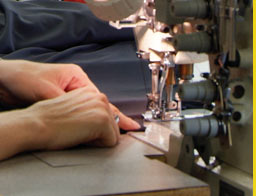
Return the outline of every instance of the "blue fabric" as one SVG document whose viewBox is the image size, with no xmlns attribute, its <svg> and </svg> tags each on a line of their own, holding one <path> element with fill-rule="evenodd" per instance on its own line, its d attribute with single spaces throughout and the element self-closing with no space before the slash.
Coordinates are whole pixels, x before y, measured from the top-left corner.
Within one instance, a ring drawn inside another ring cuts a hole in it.
<svg viewBox="0 0 256 196">
<path fill-rule="evenodd" d="M 80 65 L 102 92 L 106 93 L 112 103 L 119 107 L 121 111 L 130 116 L 139 116 L 146 108 L 146 94 L 149 90 L 150 86 L 150 73 L 146 62 L 136 57 L 136 47 L 133 34 L 131 29 L 117 30 L 111 27 L 106 23 L 96 18 L 89 10 L 86 5 L 77 3 L 67 2 L 59 2 L 48 0 L 38 0 L 34 1 L 18 2 L 10 0 L 0 0 L 0 56 L 5 59 L 25 59 L 39 62 L 60 63 L 74 63 Z"/>
</svg>

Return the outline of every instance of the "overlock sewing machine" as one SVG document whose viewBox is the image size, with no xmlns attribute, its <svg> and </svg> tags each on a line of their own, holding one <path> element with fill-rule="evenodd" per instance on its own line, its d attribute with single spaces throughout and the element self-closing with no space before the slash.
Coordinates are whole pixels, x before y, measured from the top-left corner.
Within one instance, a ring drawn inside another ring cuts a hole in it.
<svg viewBox="0 0 256 196">
<path fill-rule="evenodd" d="M 146 129 L 145 133 L 131 133 L 131 135 L 151 145 L 164 152 L 169 164 L 203 180 L 210 184 L 212 195 L 226 195 L 247 196 L 252 195 L 253 188 L 252 183 L 253 158 L 252 97 L 252 69 L 253 65 L 252 50 L 252 1 L 247 0 L 114 0 L 86 0 L 87 4 L 96 16 L 103 20 L 110 21 L 110 25 L 119 28 L 134 28 L 138 49 L 138 56 L 148 61 L 152 76 L 152 89 L 148 96 L 148 110 L 144 115 Z M 193 82 L 193 76 L 194 63 L 209 60 L 210 72 L 200 73 L 204 80 Z M 188 105 L 197 105 L 196 109 L 185 109 Z"/>
</svg>

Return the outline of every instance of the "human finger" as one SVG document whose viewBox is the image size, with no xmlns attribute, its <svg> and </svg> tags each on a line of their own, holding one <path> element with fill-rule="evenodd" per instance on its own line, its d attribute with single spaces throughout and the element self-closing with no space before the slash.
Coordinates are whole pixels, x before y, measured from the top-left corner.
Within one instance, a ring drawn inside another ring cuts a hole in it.
<svg viewBox="0 0 256 196">
<path fill-rule="evenodd" d="M 110 104 L 110 106 L 114 114 L 118 115 L 120 120 L 119 121 L 118 123 L 119 127 L 125 130 L 136 130 L 141 128 L 140 124 L 135 121 L 129 117 L 128 117 L 121 112 L 120 111 L 119 109 L 112 104 Z"/>
<path fill-rule="evenodd" d="M 87 86 L 91 86 L 93 88 L 97 89 L 98 93 L 99 92 L 98 88 L 94 85 L 94 83 L 90 80 L 88 76 L 83 70 L 80 66 L 73 64 L 68 64 L 68 69 L 65 69 L 66 73 L 69 77 L 69 80 L 65 87 L 65 91 L 68 92 L 73 90 L 79 88 Z M 73 77 L 70 77 L 71 76 Z"/>
</svg>

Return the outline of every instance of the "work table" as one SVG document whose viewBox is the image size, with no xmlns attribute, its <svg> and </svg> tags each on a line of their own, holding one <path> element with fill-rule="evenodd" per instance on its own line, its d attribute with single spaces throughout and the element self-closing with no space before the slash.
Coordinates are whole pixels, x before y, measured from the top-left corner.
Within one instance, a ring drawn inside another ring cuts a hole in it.
<svg viewBox="0 0 256 196">
<path fill-rule="evenodd" d="M 5 161 L 0 162 L 0 196 L 48 196 L 52 195 L 57 196 L 83 196 L 92 195 L 96 196 L 103 195 L 134 195 L 163 196 L 167 195 L 174 196 L 178 195 L 181 196 L 209 196 L 210 193 L 208 185 L 156 159 L 164 160 L 163 153 L 136 139 L 128 135 L 122 135 L 119 145 L 113 148 L 103 148 L 81 147 L 63 151 L 41 152 L 28 153 L 20 155 Z"/>
</svg>

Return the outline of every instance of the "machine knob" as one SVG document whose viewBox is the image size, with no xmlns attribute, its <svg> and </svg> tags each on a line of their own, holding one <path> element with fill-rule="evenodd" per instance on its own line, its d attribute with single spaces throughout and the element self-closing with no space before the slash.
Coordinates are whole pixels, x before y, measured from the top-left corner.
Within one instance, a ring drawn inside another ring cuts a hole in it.
<svg viewBox="0 0 256 196">
<path fill-rule="evenodd" d="M 207 117 L 190 119 L 185 119 L 181 121 L 180 122 L 180 130 L 183 135 L 190 136 L 209 137 L 215 137 L 218 135 L 219 131 L 219 126 L 218 119 L 214 116 L 211 116 Z"/>
<path fill-rule="evenodd" d="M 94 14 L 94 15 L 103 20 L 108 21 L 115 21 L 124 19 L 133 14 L 142 6 L 143 2 L 143 0 L 86 0 L 87 4 L 90 9 Z"/>
<path fill-rule="evenodd" d="M 207 53 L 211 51 L 213 46 L 212 43 L 212 39 L 210 35 L 206 32 L 195 32 L 197 33 L 183 34 L 179 34 L 173 37 L 173 40 L 172 40 L 174 48 L 177 50 L 175 51 L 188 51 L 202 53 Z"/>
<path fill-rule="evenodd" d="M 217 97 L 217 88 L 215 84 L 211 81 L 209 80 L 206 80 L 202 81 L 190 83 L 186 83 L 182 84 L 178 87 L 178 92 L 179 96 L 182 101 L 196 101 L 205 102 L 209 103 L 214 101 Z"/>
<path fill-rule="evenodd" d="M 207 17 L 209 13 L 208 8 L 209 10 L 208 5 L 205 0 L 183 0 L 177 0 L 173 2 L 171 8 L 172 11 L 176 17 L 191 18 L 205 18 Z"/>
</svg>

